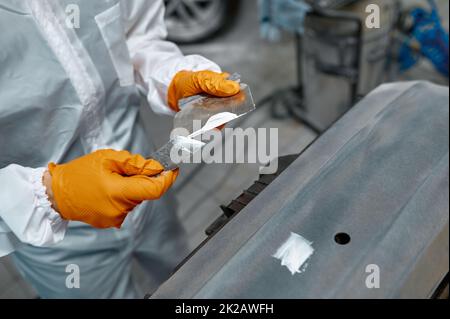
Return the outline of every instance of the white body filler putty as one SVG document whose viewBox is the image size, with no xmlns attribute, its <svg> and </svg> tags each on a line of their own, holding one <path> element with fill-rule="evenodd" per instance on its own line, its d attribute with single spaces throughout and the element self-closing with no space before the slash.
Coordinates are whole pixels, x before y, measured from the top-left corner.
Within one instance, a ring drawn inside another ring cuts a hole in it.
<svg viewBox="0 0 450 319">
<path fill-rule="evenodd" d="M 307 240 L 303 237 L 295 233 L 291 232 L 291 234 L 287 241 L 284 243 L 282 245 L 273 256 L 275 258 L 280 260 L 282 266 L 286 266 L 288 268 L 292 275 L 303 272 L 307 265 L 306 263 L 311 256 L 314 252 L 311 242 Z"/>
</svg>

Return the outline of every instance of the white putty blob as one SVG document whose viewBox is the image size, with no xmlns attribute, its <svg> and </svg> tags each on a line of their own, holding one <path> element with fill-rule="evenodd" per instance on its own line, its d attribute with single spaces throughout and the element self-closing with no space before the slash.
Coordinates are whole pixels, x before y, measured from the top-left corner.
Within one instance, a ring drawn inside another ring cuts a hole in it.
<svg viewBox="0 0 450 319">
<path fill-rule="evenodd" d="M 173 139 L 173 143 L 177 148 L 177 150 L 180 149 L 186 152 L 194 154 L 195 153 L 201 150 L 201 148 L 207 143 L 187 137 L 181 136 L 177 136 Z"/>
<path fill-rule="evenodd" d="M 307 262 L 314 252 L 311 242 L 307 240 L 303 237 L 295 233 L 291 232 L 291 234 L 287 241 L 281 246 L 273 256 L 275 258 L 281 261 L 281 265 L 288 268 L 292 275 L 303 272 L 307 266 Z"/>
<path fill-rule="evenodd" d="M 210 117 L 202 128 L 191 134 L 187 137 L 194 138 L 211 130 L 220 126 L 228 123 L 238 118 L 244 114 L 239 115 L 229 112 L 221 112 Z"/>
</svg>

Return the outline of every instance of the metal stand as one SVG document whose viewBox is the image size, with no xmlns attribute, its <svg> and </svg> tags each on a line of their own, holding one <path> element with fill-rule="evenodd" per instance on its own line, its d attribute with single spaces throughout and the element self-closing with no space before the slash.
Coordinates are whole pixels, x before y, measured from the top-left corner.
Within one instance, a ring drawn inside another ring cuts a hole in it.
<svg viewBox="0 0 450 319">
<path fill-rule="evenodd" d="M 360 76 L 360 71 L 362 47 L 362 33 L 363 27 L 361 19 L 357 15 L 334 10 L 324 10 L 316 7 L 308 16 L 314 18 L 341 21 L 355 24 L 355 32 L 339 39 L 334 38 L 332 33 L 326 34 L 318 34 L 318 38 L 326 40 L 329 43 L 335 43 L 340 46 L 344 45 L 347 49 L 349 45 L 355 48 L 355 58 L 353 64 L 349 66 L 339 65 L 335 65 L 316 61 L 316 66 L 317 70 L 324 74 L 341 77 L 349 81 L 351 88 L 351 100 L 353 105 L 357 101 L 358 97 L 358 88 Z M 303 35 L 296 33 L 297 71 L 297 86 L 288 88 L 276 92 L 261 102 L 264 103 L 270 103 L 272 117 L 280 119 L 291 117 L 295 118 L 317 134 L 322 133 L 325 129 L 322 125 L 312 118 L 305 102 L 305 86 L 303 82 L 304 75 L 303 64 L 304 62 Z"/>
</svg>

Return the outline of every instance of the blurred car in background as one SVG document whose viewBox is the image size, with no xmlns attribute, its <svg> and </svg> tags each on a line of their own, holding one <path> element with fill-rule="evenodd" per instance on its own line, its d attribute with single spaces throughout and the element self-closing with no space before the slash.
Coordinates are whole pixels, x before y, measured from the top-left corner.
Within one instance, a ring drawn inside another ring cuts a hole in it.
<svg viewBox="0 0 450 319">
<path fill-rule="evenodd" d="M 224 26 L 231 11 L 234 1 L 212 0 L 165 0 L 166 8 L 166 22 L 169 34 L 169 39 L 178 43 L 192 43 L 201 41 L 212 36 Z"/>
</svg>

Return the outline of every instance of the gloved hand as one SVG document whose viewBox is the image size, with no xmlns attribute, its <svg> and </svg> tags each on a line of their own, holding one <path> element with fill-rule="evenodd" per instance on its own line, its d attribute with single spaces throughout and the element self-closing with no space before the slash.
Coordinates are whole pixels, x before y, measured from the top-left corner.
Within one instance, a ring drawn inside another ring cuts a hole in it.
<svg viewBox="0 0 450 319">
<path fill-rule="evenodd" d="M 232 96 L 240 92 L 240 87 L 239 83 L 227 79 L 230 75 L 227 73 L 218 73 L 211 71 L 201 71 L 197 72 L 187 71 L 181 71 L 176 74 L 169 87 L 168 94 L 168 99 L 169 105 L 173 110 L 177 112 L 180 110 L 178 104 L 179 100 L 188 97 L 202 93 L 206 93 L 218 97 L 225 97 Z"/>
<path fill-rule="evenodd" d="M 153 160 L 147 160 L 139 155 L 132 155 L 126 151 L 100 150 L 62 165 L 50 163 L 48 167 L 51 177 L 51 187 L 56 208 L 64 219 L 83 222 L 98 228 L 120 227 L 128 213 L 143 201 L 159 199 L 171 186 L 178 175 L 178 171 L 165 171 L 161 164 Z"/>
</svg>

